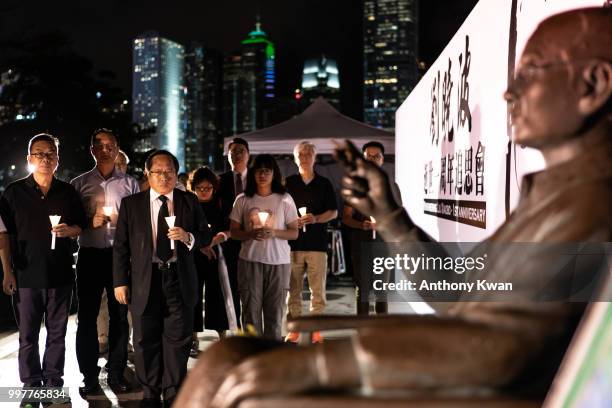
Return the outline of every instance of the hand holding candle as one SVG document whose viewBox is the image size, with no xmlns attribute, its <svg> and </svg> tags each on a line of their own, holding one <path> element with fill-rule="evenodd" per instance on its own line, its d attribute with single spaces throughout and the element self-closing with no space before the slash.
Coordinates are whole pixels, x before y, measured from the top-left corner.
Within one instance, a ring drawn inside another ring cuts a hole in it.
<svg viewBox="0 0 612 408">
<path fill-rule="evenodd" d="M 174 227 L 174 225 L 176 217 L 174 216 L 167 216 L 169 217 L 165 217 L 165 219 L 170 229 Z M 174 240 L 170 240 L 170 247 L 173 251 L 174 249 Z"/>
<path fill-rule="evenodd" d="M 372 230 L 372 239 L 376 240 L 376 231 L 373 225 Z M 370 215 L 370 219 L 373 224 L 377 223 L 376 222 L 375 218 L 371 216 Z"/>
<path fill-rule="evenodd" d="M 51 224 L 52 228 L 58 225 L 61 218 L 61 216 L 59 215 L 50 215 L 49 217 Z M 51 249 L 54 250 L 55 248 L 56 233 L 54 232 L 52 232 L 52 238 L 51 245 Z"/>
<path fill-rule="evenodd" d="M 107 229 L 111 230 L 111 225 L 110 218 L 113 212 L 113 207 L 111 206 L 106 206 L 102 207 L 104 215 L 108 217 L 109 217 L 109 221 L 107 224 Z"/>
<path fill-rule="evenodd" d="M 300 207 L 298 210 L 300 214 L 302 217 L 306 215 L 307 213 L 307 207 Z M 304 223 L 303 228 L 303 232 L 306 232 L 306 226 Z"/>
</svg>

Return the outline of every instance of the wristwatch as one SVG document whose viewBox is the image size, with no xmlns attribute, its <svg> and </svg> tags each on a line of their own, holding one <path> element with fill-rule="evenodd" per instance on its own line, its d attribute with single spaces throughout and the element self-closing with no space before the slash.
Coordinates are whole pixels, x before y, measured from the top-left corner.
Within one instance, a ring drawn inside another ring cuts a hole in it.
<svg viewBox="0 0 612 408">
<path fill-rule="evenodd" d="M 185 241 L 185 245 L 189 247 L 190 245 L 191 247 L 192 241 L 193 239 L 191 234 L 190 233 L 186 233 L 188 234 L 188 238 L 186 243 Z"/>
</svg>

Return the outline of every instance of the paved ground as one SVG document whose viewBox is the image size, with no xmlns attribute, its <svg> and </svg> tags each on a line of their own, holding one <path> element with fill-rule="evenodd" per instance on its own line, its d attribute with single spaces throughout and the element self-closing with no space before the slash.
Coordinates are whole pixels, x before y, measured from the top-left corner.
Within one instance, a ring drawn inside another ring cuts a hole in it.
<svg viewBox="0 0 612 408">
<path fill-rule="evenodd" d="M 74 314 L 69 321 L 66 342 L 65 386 L 69 388 L 73 407 L 136 407 L 143 393 L 136 387 L 133 392 L 116 395 L 106 384 L 106 379 L 102 373 L 101 377 L 102 393 L 91 397 L 87 401 L 81 398 L 78 392 L 78 387 L 81 382 L 82 378 L 78 368 L 75 351 L 76 320 Z M 0 333 L 0 387 L 21 387 L 18 375 L 17 355 L 18 351 L 18 333 L 14 332 Z M 355 313 L 354 292 L 352 287 L 342 286 L 335 286 L 328 289 L 328 306 L 325 313 L 350 315 Z M 216 332 L 212 331 L 206 331 L 199 334 L 200 344 L 200 349 L 204 350 L 218 339 Z M 405 304 L 390 304 L 390 313 L 412 313 L 412 308 Z M 133 363 L 129 362 L 125 377 L 135 385 Z M 349 335 L 351 333 L 338 331 L 325 334 L 328 339 Z M 41 356 L 44 351 L 46 332 L 43 327 L 40 336 L 40 350 Z M 100 356 L 99 365 L 103 367 L 106 362 L 106 356 Z M 196 363 L 197 359 L 189 358 L 189 365 L 190 369 Z M 18 404 L 0 403 L 1 406 L 16 406 Z M 305 292 L 302 298 L 307 299 L 309 295 Z M 304 302 L 304 310 L 307 311 L 307 302 Z"/>
</svg>

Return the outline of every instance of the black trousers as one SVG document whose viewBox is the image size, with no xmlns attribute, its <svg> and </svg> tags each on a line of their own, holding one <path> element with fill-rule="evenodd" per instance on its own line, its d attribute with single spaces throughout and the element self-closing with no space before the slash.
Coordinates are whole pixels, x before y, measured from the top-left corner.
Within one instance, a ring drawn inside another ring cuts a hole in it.
<svg viewBox="0 0 612 408">
<path fill-rule="evenodd" d="M 109 348 L 108 365 L 109 373 L 122 375 L 127 363 L 127 346 L 129 338 L 129 328 L 127 316 L 127 306 L 119 304 L 114 297 L 112 270 L 112 248 L 102 249 L 82 247 L 79 251 L 77 265 L 77 294 L 79 302 L 78 315 L 78 324 L 76 338 L 76 353 L 80 371 L 87 382 L 97 378 L 100 368 L 97 364 L 99 351 L 97 327 L 97 319 L 103 290 L 107 290 L 109 320 L 109 327 L 108 340 Z"/>
<path fill-rule="evenodd" d="M 25 385 L 36 386 L 59 387 L 63 386 L 63 379 L 65 356 L 65 340 L 72 290 L 72 285 L 68 286 L 48 289 L 20 288 L 14 296 L 14 302 L 19 329 L 19 349 L 18 358 L 20 379 Z M 41 367 L 39 351 L 39 339 L 40 327 L 44 316 L 47 335 L 45 350 Z"/>
<path fill-rule="evenodd" d="M 144 391 L 144 398 L 158 398 L 163 393 L 164 399 L 175 398 L 187 372 L 187 363 L 191 346 L 193 322 L 193 307 L 187 307 L 183 301 L 176 270 L 176 264 L 172 264 L 171 268 L 167 270 L 160 270 L 155 264 L 152 268 L 151 287 L 148 301 L 144 311 L 141 315 L 133 314 L 134 343 L 136 376 Z"/>
<path fill-rule="evenodd" d="M 375 241 L 370 241 L 371 231 L 363 231 L 353 230 L 351 237 L 351 257 L 353 268 L 353 278 L 356 289 L 356 307 L 357 315 L 369 315 L 370 306 L 369 297 L 372 290 L 373 278 L 373 273 L 370 265 L 365 265 L 362 257 L 367 250 L 361 246 L 374 242 L 382 242 L 380 238 Z M 388 304 L 385 300 L 375 299 L 375 312 L 378 314 L 386 314 L 388 311 Z M 385 282 L 389 282 L 389 274 L 380 276 Z"/>
<path fill-rule="evenodd" d="M 224 298 L 218 271 L 218 259 L 214 259 L 210 260 L 198 251 L 194 254 L 194 258 L 198 275 L 198 297 L 196 305 L 194 309 L 194 332 L 202 332 L 205 328 L 211 330 L 223 331 L 229 329 L 229 325 Z M 239 299 L 234 298 L 233 301 L 239 303 Z M 215 248 L 215 252 L 218 253 Z"/>
</svg>

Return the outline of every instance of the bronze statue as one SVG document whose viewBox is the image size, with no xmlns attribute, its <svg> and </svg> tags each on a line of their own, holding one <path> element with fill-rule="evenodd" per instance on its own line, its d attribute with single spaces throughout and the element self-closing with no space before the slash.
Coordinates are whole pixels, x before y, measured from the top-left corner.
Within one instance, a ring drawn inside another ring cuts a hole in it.
<svg viewBox="0 0 612 408">
<path fill-rule="evenodd" d="M 403 325 L 361 327 L 353 338 L 306 347 L 277 346 L 261 339 L 231 338 L 210 347 L 190 374 L 177 401 L 178 406 L 233 406 L 250 397 L 284 395 L 311 390 L 358 390 L 374 394 L 381 390 L 481 388 L 498 388 L 520 387 L 538 380 L 549 381 L 584 305 L 565 302 L 479 302 L 474 299 L 456 303 L 440 315 L 405 317 Z M 547 19 L 541 23 L 529 41 L 505 97 L 510 104 L 515 128 L 515 142 L 541 150 L 547 162 L 547 170 L 524 177 L 521 198 L 517 208 L 489 240 L 493 242 L 612 242 L 612 167 L 609 163 L 612 152 L 612 9 L 591 8 L 566 12 Z M 351 171 L 343 182 L 343 195 L 347 203 L 377 220 L 379 233 L 387 241 L 419 241 L 427 238 L 393 198 L 387 175 L 364 160 L 349 142 L 336 153 Z M 514 274 L 528 289 L 541 264 L 536 254 L 511 253 L 494 260 L 487 273 Z M 533 372 L 533 366 L 541 366 L 542 372 Z"/>
</svg>

